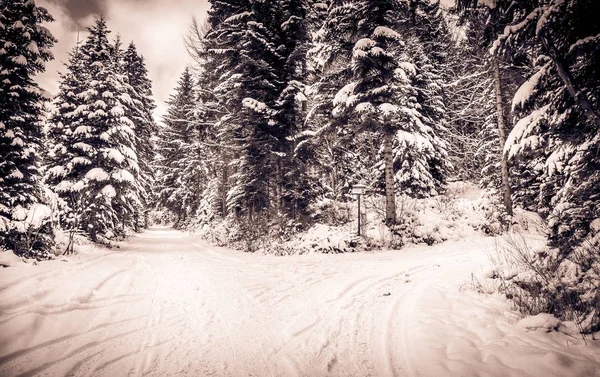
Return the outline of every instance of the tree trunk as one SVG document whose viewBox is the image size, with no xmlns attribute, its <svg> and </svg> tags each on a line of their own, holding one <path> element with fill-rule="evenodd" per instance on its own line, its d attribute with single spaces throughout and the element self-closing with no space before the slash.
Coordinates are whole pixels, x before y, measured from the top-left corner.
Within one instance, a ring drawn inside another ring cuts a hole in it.
<svg viewBox="0 0 600 377">
<path fill-rule="evenodd" d="M 600 128 L 600 115 L 595 110 L 587 97 L 577 86 L 567 67 L 559 56 L 558 52 L 552 43 L 548 41 L 545 37 L 542 37 L 542 42 L 545 47 L 557 70 L 559 76 L 565 85 L 569 93 L 580 107 L 588 119 L 598 128 Z"/>
<path fill-rule="evenodd" d="M 393 141 L 393 132 L 390 130 L 384 130 L 384 142 L 383 151 L 385 166 L 385 181 L 386 203 L 386 225 L 392 225 L 396 224 L 396 214 L 395 195 L 394 180 L 393 157 L 392 143 Z"/>
<path fill-rule="evenodd" d="M 501 158 L 501 167 L 502 193 L 503 201 L 507 214 L 511 216 L 513 215 L 510 181 L 508 171 L 508 163 L 507 158 L 504 152 L 504 148 L 506 140 L 505 127 L 504 107 L 503 104 L 501 79 L 498 58 L 494 56 L 493 61 L 494 78 L 496 97 L 497 120 Z"/>
<path fill-rule="evenodd" d="M 277 160 L 276 170 L 277 168 L 277 180 L 276 184 L 277 192 L 277 210 L 282 211 L 284 207 L 284 200 L 283 196 L 285 175 L 283 171 L 283 167 L 280 156 Z"/>
</svg>

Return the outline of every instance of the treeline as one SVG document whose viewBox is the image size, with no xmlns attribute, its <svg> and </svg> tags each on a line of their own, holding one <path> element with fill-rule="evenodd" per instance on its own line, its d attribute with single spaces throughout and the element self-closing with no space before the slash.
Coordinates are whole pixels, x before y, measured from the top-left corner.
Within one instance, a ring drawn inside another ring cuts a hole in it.
<svg viewBox="0 0 600 377">
<path fill-rule="evenodd" d="M 47 98 L 32 78 L 35 74 L 44 70 L 44 63 L 52 58 L 50 49 L 56 41 L 42 23 L 52 21 L 51 15 L 31 1 L 18 0 L 1 3 L 0 38 L 4 48 L 0 50 L 1 67 L 0 160 L 0 226 L 1 246 L 28 257 L 45 258 L 53 247 L 55 229 L 60 229 L 66 233 L 66 252 L 71 253 L 75 234 L 81 233 L 95 242 L 106 242 L 147 226 L 154 178 L 150 163 L 155 158 L 151 137 L 156 134 L 157 127 L 152 118 L 154 103 L 144 61 L 132 42 L 125 50 L 118 37 L 111 42 L 105 20 L 100 18 L 90 29 L 87 38 L 74 47 L 66 64 L 66 72 L 61 75 L 59 93 L 47 107 L 43 105 Z"/>
<path fill-rule="evenodd" d="M 540 213 L 551 226 L 551 242 L 565 251 L 590 235 L 592 221 L 600 216 L 598 178 L 598 75 L 599 27 L 592 0 L 565 1 L 547 0 L 507 1 L 458 0 L 452 9 L 441 10 L 439 2 L 422 0 L 286 1 L 269 2 L 213 0 L 207 21 L 193 24 L 186 42 L 197 64 L 182 75 L 159 138 L 159 203 L 174 213 L 179 226 L 225 221 L 243 237 L 245 232 L 270 233 L 309 225 L 314 221 L 312 205 L 323 197 L 343 201 L 353 184 L 363 181 L 387 198 L 385 221 L 392 227 L 403 219 L 396 219 L 395 198 L 399 193 L 419 197 L 440 194 L 448 177 L 479 181 L 496 199 L 504 221 L 509 221 L 514 204 Z"/>
</svg>

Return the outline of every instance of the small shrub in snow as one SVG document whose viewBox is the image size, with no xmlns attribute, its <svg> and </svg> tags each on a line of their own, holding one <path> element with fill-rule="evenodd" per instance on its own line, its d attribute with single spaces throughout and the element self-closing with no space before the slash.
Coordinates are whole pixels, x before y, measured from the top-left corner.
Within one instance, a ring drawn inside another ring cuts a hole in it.
<svg viewBox="0 0 600 377">
<path fill-rule="evenodd" d="M 330 199 L 325 198 L 311 205 L 309 210 L 313 215 L 313 220 L 319 223 L 333 226 L 337 226 L 345 224 L 349 222 L 351 218 L 352 209 L 349 203 L 340 202 Z"/>
<path fill-rule="evenodd" d="M 357 237 L 354 230 L 349 225 L 341 226 L 333 226 L 322 224 L 316 224 L 302 234 L 287 241 L 279 244 L 275 243 L 265 244 L 260 253 L 276 255 L 289 255 L 317 253 L 328 254 L 336 254 L 358 251 L 367 249 L 364 239 Z"/>
<path fill-rule="evenodd" d="M 413 212 L 403 211 L 402 217 L 398 217 L 398 224 L 391 227 L 391 231 L 394 236 L 391 246 L 393 248 L 400 248 L 408 243 L 418 243 L 419 238 L 416 234 L 416 229 L 419 223 L 417 217 L 416 213 Z"/>
<path fill-rule="evenodd" d="M 574 248 L 568 256 L 556 249 L 544 248 L 540 250 L 533 250 L 522 237 L 512 236 L 506 238 L 506 244 L 501 254 L 509 256 L 511 262 L 520 273 L 507 276 L 497 275 L 506 280 L 500 287 L 502 292 L 514 303 L 516 309 L 525 315 L 536 315 L 540 313 L 549 313 L 562 320 L 573 321 L 581 333 L 592 333 L 600 330 L 600 237 L 591 238 L 579 246 Z"/>
<path fill-rule="evenodd" d="M 16 255 L 28 258 L 33 258 L 38 260 L 50 258 L 50 251 L 53 245 L 52 211 L 48 206 L 41 204 L 35 204 L 27 209 L 19 206 L 12 212 L 12 220 L 10 221 L 5 218 L 0 219 L 0 225 L 1 229 L 6 236 L 1 242 L 5 248 L 13 251 Z"/>
<path fill-rule="evenodd" d="M 218 221 L 207 222 L 198 224 L 187 224 L 187 229 L 191 231 L 199 237 L 219 246 L 227 246 L 248 252 L 255 252 L 266 248 L 273 249 L 279 248 L 283 243 L 304 230 L 302 223 L 298 221 L 291 220 L 283 215 L 272 215 L 271 217 L 263 216 L 257 217 L 243 221 L 231 217 Z"/>
<path fill-rule="evenodd" d="M 470 236 L 479 231 L 484 231 L 485 218 L 484 213 L 479 205 L 480 199 L 474 201 L 463 197 L 455 197 L 450 191 L 450 195 L 440 195 L 429 198 L 421 199 L 401 198 L 400 212 L 398 218 L 398 224 L 391 229 L 398 246 L 423 243 L 430 245 L 444 242 L 448 240 L 456 240 Z"/>
<path fill-rule="evenodd" d="M 518 326 L 524 328 L 528 330 L 536 330 L 540 329 L 549 332 L 557 330 L 561 323 L 557 318 L 550 314 L 544 313 L 540 313 L 540 314 L 522 319 L 518 322 Z"/>
<path fill-rule="evenodd" d="M 481 223 L 481 230 L 488 235 L 499 235 L 505 232 L 510 224 L 511 218 L 506 212 L 504 205 L 501 200 L 500 195 L 496 192 L 486 192 L 482 199 L 479 201 L 478 206 L 479 211 L 483 213 L 485 218 L 485 221 Z"/>
<path fill-rule="evenodd" d="M 209 242 L 218 246 L 233 246 L 232 242 L 234 238 L 235 229 L 235 225 L 226 219 L 220 222 L 215 221 L 211 223 L 206 223 L 191 227 L 190 230 L 194 232 L 199 237 L 208 241 Z"/>
</svg>

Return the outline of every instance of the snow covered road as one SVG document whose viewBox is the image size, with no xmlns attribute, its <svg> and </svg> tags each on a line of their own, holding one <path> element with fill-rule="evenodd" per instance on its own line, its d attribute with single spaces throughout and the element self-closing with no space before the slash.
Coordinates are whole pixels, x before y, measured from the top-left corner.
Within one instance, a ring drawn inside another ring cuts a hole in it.
<svg viewBox="0 0 600 377">
<path fill-rule="evenodd" d="M 489 266 L 484 250 L 493 246 L 492 237 L 389 252 L 281 257 L 262 256 L 213 247 L 172 229 L 156 227 L 132 239 L 118 249 L 73 257 L 69 262 L 53 261 L 36 266 L 21 266 L 0 270 L 0 376 L 332 376 L 600 376 L 600 346 L 591 340 L 586 347 L 581 339 L 558 332 L 529 331 L 515 324 L 518 319 L 499 298 L 477 294 L 469 288 L 472 273 L 479 274 Z"/>
</svg>

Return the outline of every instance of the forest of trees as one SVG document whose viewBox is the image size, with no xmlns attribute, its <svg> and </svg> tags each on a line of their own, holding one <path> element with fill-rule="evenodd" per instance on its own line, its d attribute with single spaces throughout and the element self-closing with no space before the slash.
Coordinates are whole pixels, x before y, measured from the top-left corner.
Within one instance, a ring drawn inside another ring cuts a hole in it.
<svg viewBox="0 0 600 377">
<path fill-rule="evenodd" d="M 179 228 L 225 222 L 238 238 L 291 234 L 314 224 L 313 205 L 322 197 L 345 202 L 352 185 L 364 181 L 372 191 L 385 197 L 385 222 L 392 230 L 404 220 L 397 217 L 396 198 L 401 194 L 417 198 L 440 195 L 449 179 L 480 182 L 497 200 L 503 216 L 509 218 L 515 205 L 538 213 L 549 223 L 550 243 L 566 255 L 594 232 L 593 220 L 600 218 L 600 25 L 594 0 L 457 0 L 453 8 L 444 10 L 436 0 L 284 0 L 268 2 L 253 0 L 212 0 L 207 18 L 193 22 L 185 41 L 194 62 L 181 75 L 160 126 L 152 118 L 155 105 L 145 63 L 133 42 L 125 49 L 118 37 L 112 38 L 105 19 L 99 18 L 88 30 L 87 38 L 73 47 L 60 80 L 60 92 L 50 101 L 33 80 L 52 56 L 53 36 L 40 24 L 53 20 L 47 11 L 26 0 L 1 0 L 0 45 L 0 227 L 1 245 L 21 255 L 43 258 L 51 248 L 52 233 L 59 228 L 69 233 L 69 253 L 75 233 L 97 242 L 109 242 L 149 226 L 149 210 L 163 210 Z M 53 220 L 33 232 L 23 225 L 37 204 L 51 207 Z"/>
<path fill-rule="evenodd" d="M 600 24 L 594 17 L 594 1 L 458 1 L 453 9 L 443 10 L 437 1 L 281 1 L 271 4 L 249 1 L 214 1 L 206 21 L 194 23 L 186 40 L 196 64 L 181 76 L 160 136 L 157 190 L 158 202 L 175 213 L 178 226 L 226 220 L 244 236 L 245 227 L 262 233 L 282 231 L 282 227 L 311 225 L 311 204 L 321 197 L 344 200 L 352 185 L 361 181 L 386 197 L 386 222 L 392 228 L 403 219 L 396 219 L 395 198 L 400 192 L 417 198 L 440 194 L 447 179 L 464 179 L 479 182 L 496 196 L 503 213 L 512 216 L 513 204 L 540 213 L 551 227 L 550 242 L 566 253 L 590 234 L 592 221 L 600 216 L 598 180 L 598 55 Z"/>
</svg>

